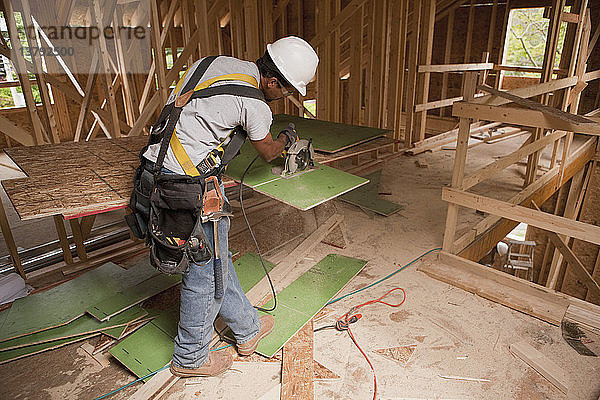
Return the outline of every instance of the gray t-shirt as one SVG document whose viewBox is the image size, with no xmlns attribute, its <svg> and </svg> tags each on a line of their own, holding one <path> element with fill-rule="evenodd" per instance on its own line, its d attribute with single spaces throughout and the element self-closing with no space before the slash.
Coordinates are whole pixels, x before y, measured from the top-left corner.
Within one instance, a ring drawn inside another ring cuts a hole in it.
<svg viewBox="0 0 600 400">
<path fill-rule="evenodd" d="M 175 129 L 178 138 L 194 165 L 200 163 L 210 151 L 223 141 L 236 126 L 241 125 L 246 131 L 250 140 L 263 140 L 269 132 L 272 121 L 272 113 L 268 105 L 261 100 L 231 95 L 218 95 L 207 98 L 192 99 L 183 109 Z M 200 81 L 205 81 L 214 77 L 227 74 L 239 73 L 252 76 L 260 83 L 260 76 L 257 66 L 253 63 L 226 56 L 220 56 L 213 61 Z M 169 146 L 163 166 L 176 173 L 185 174 Z M 143 156 L 154 163 L 159 153 L 160 143 L 149 146 Z M 201 60 L 192 65 L 188 71 L 180 90 L 184 87 Z M 212 86 L 232 83 L 250 86 L 250 84 L 242 81 L 217 81 Z M 167 103 L 174 101 L 177 93 L 173 89 Z"/>
</svg>

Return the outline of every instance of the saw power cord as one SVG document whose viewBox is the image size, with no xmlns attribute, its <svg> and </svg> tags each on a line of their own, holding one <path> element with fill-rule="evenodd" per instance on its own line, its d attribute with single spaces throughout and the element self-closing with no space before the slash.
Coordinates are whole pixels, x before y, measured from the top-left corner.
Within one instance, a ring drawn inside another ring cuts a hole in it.
<svg viewBox="0 0 600 400">
<path fill-rule="evenodd" d="M 255 245 L 258 254 L 263 268 L 269 283 L 273 296 L 274 303 L 272 308 L 267 309 L 256 306 L 254 306 L 257 310 L 265 312 L 275 311 L 277 304 L 277 299 L 275 290 L 267 268 L 265 264 L 258 244 L 250 224 L 247 217 L 243 203 L 243 184 L 245 176 L 259 156 L 258 154 L 249 164 L 246 169 L 242 174 L 239 186 L 239 200 L 243 216 Z"/>
</svg>

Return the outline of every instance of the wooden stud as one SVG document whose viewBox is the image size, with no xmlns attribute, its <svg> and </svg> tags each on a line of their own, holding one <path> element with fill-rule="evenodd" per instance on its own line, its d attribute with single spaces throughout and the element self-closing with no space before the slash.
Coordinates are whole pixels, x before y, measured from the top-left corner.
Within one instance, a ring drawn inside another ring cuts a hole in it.
<svg viewBox="0 0 600 400">
<path fill-rule="evenodd" d="M 170 83 L 166 83 L 166 66 L 164 49 L 161 37 L 161 28 L 162 26 L 158 11 L 158 0 L 150 0 L 151 6 L 151 28 L 155 65 L 156 73 L 158 80 L 158 91 L 160 98 L 160 103 L 165 105 L 168 95 L 167 91 Z"/>
<path fill-rule="evenodd" d="M 10 55 L 3 54 L 10 58 L 16 65 L 16 70 L 22 89 L 30 121 L 33 127 L 34 134 L 33 138 L 36 145 L 43 144 L 46 142 L 45 138 L 47 136 L 39 115 L 33 95 L 29 77 L 27 73 L 28 69 L 34 72 L 36 71 L 35 67 L 28 68 L 22 53 L 20 50 L 21 44 L 17 29 L 11 0 L 4 0 L 4 10 L 10 17 L 6 19 L 10 39 L 13 49 Z"/>
<path fill-rule="evenodd" d="M 34 68 L 33 74 L 34 73 L 37 81 L 39 93 L 42 101 L 42 107 L 45 112 L 51 137 L 53 143 L 60 143 L 60 138 L 57 124 L 49 94 L 48 87 L 43 74 L 42 59 L 39 52 L 35 51 L 31 52 L 32 64 Z M 38 47 L 37 40 L 37 34 L 32 20 L 30 8 L 28 0 L 21 0 L 23 22 L 26 34 L 26 38 L 30 49 Z"/>
<path fill-rule="evenodd" d="M 424 65 L 430 65 L 432 57 L 434 25 L 435 19 L 436 2 L 433 0 L 427 0 L 423 6 L 422 23 L 423 31 L 420 37 L 420 43 L 419 64 Z M 428 72 L 420 73 L 417 79 L 417 103 L 426 103 L 428 99 L 430 76 Z M 414 135 L 414 141 L 419 141 L 425 139 L 426 124 L 427 116 L 427 110 L 417 114 L 415 121 Z"/>
<path fill-rule="evenodd" d="M 88 258 L 85 248 L 84 244 L 84 240 L 80 224 L 77 218 L 69 220 L 74 241 L 76 246 L 76 250 L 79 258 L 82 262 Z"/>
<path fill-rule="evenodd" d="M 504 6 L 504 15 L 503 19 L 502 32 L 507 32 L 508 28 L 509 17 L 511 8 L 511 0 L 507 0 L 506 4 Z M 504 49 L 506 45 L 506 39 L 508 35 L 505 34 L 501 36 L 501 40 L 497 58 L 497 64 L 500 65 L 502 64 L 504 52 Z M 494 86 L 497 90 L 501 87 L 502 75 L 502 71 L 497 71 Z"/>
<path fill-rule="evenodd" d="M 360 93 L 361 93 L 362 63 L 362 48 L 363 26 L 363 9 L 361 6 L 352 17 L 351 23 L 350 52 L 350 90 L 351 95 L 350 99 L 351 117 L 351 123 L 357 125 L 360 123 L 361 98 Z"/>
<path fill-rule="evenodd" d="M 454 20 L 455 12 L 451 11 L 448 16 L 447 25 L 445 44 L 444 57 L 444 64 L 449 64 L 451 60 L 452 41 L 454 26 Z M 447 98 L 448 84 L 449 76 L 448 72 L 444 72 L 442 77 L 442 81 L 441 98 L 442 100 Z M 440 116 L 446 115 L 446 108 L 440 108 Z M 497 2 L 497 0 L 494 1 Z"/>
<path fill-rule="evenodd" d="M 417 1 L 414 6 L 412 17 L 412 27 L 409 44 L 408 75 L 406 85 L 406 115 L 404 139 L 404 144 L 405 148 L 411 148 L 414 141 L 413 138 L 413 132 L 415 128 L 415 112 L 416 96 L 417 74 L 420 27 L 421 11 L 421 2 Z"/>
<path fill-rule="evenodd" d="M 451 186 L 454 188 L 458 188 L 462 186 L 463 182 L 467 153 L 467 147 L 470 134 L 470 125 L 472 121 L 470 118 L 462 117 L 459 121 L 459 127 Z M 443 249 L 449 252 L 453 252 L 453 247 L 454 239 L 458 217 L 458 206 L 455 204 L 449 204 L 448 206 L 445 230 L 443 244 Z M 466 100 L 473 97 L 475 93 L 477 80 L 477 74 L 474 72 L 469 72 L 465 74 L 463 96 Z"/>
<path fill-rule="evenodd" d="M 94 49 L 93 56 L 90 65 L 90 69 L 87 80 L 85 90 L 86 95 L 84 97 L 80 109 L 78 117 L 74 140 L 76 142 L 80 140 L 85 118 L 89 109 L 90 104 L 92 99 L 92 89 L 94 85 L 96 80 L 99 61 L 99 54 L 98 49 Z"/>
</svg>

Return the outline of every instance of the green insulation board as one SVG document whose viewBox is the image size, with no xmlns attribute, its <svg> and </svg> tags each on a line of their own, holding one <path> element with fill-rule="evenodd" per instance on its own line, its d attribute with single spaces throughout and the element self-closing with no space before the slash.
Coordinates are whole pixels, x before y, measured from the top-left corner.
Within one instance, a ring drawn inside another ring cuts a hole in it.
<svg viewBox="0 0 600 400">
<path fill-rule="evenodd" d="M 87 308 L 118 292 L 142 282 L 159 273 L 146 262 L 126 270 L 113 263 L 108 263 L 46 291 L 27 296 L 16 300 L 8 311 L 4 322 L 0 328 L 0 342 L 25 335 L 60 326 L 72 321 L 84 314 Z"/>
<path fill-rule="evenodd" d="M 139 303 L 181 282 L 181 274 L 173 275 L 161 274 L 152 277 L 134 286 L 129 287 L 122 292 L 114 294 L 87 308 L 87 312 L 100 321 L 105 321 L 122 311 Z"/>
<path fill-rule="evenodd" d="M 248 252 L 233 263 L 237 275 L 243 291 L 246 293 L 264 277 L 265 273 L 258 255 L 252 252 Z M 274 265 L 268 261 L 263 259 L 266 268 L 269 272 L 274 268 Z"/>
<path fill-rule="evenodd" d="M 345 124 L 305 118 L 283 114 L 278 114 L 273 117 L 273 123 L 270 131 L 275 136 L 291 122 L 294 123 L 299 137 L 303 139 L 312 139 L 315 150 L 329 153 L 333 153 L 367 141 L 379 137 L 384 136 L 389 130 Z"/>
<path fill-rule="evenodd" d="M 177 327 L 179 316 L 178 307 L 163 312 L 155 319 L 127 337 L 111 349 L 109 352 L 137 376 L 141 377 L 161 368 L 170 362 L 173 353 L 174 339 L 177 334 Z M 264 272 L 259 257 L 255 253 L 249 252 L 240 257 L 233 265 L 244 292 L 248 291 L 262 279 Z M 274 267 L 272 263 L 264 260 L 268 271 Z"/>
<path fill-rule="evenodd" d="M 274 172 L 273 168 L 283 166 L 284 160 L 280 157 L 268 163 L 258 157 L 244 177 L 244 183 L 258 192 L 304 211 L 366 184 L 368 180 L 325 165 L 316 164 L 314 168 L 305 170 L 300 173 L 288 178 L 283 178 Z M 225 174 L 234 179 L 240 181 L 244 172 L 257 153 L 250 143 L 246 143 L 242 148 L 240 155 L 233 159 L 227 167 Z"/>
<path fill-rule="evenodd" d="M 173 337 L 164 332 L 161 328 L 154 324 L 154 320 L 128 336 L 110 350 L 110 353 L 138 377 L 142 377 L 163 367 L 171 360 L 173 353 Z"/>
<path fill-rule="evenodd" d="M 136 306 L 118 315 L 106 322 L 99 322 L 94 318 L 87 315 L 82 316 L 67 324 L 55 328 L 44 330 L 39 332 L 5 341 L 0 343 L 0 353 L 8 350 L 37 344 L 47 342 L 99 332 L 104 332 L 104 330 L 113 329 L 121 327 L 124 329 L 130 322 L 137 320 L 148 314 L 142 307 Z"/>
<path fill-rule="evenodd" d="M 99 335 L 100 332 L 84 335 L 48 342 L 38 344 L 6 351 L 0 352 L 0 364 L 43 352 L 61 347 L 73 343 Z"/>
<path fill-rule="evenodd" d="M 365 178 L 369 180 L 369 183 L 340 196 L 340 200 L 358 206 L 362 209 L 365 209 L 384 216 L 388 216 L 402 209 L 403 206 L 393 202 L 383 199 L 379 194 L 379 188 L 381 177 L 381 171 L 376 172 L 365 177 Z"/>
<path fill-rule="evenodd" d="M 366 265 L 367 261 L 335 254 L 329 254 L 314 266 L 277 295 L 277 307 L 275 311 L 267 313 L 275 317 L 275 324 L 273 332 L 259 342 L 257 352 L 267 357 L 271 357 L 284 346 L 287 341 L 311 319 Z M 262 307 L 266 308 L 272 307 L 273 299 Z"/>
</svg>

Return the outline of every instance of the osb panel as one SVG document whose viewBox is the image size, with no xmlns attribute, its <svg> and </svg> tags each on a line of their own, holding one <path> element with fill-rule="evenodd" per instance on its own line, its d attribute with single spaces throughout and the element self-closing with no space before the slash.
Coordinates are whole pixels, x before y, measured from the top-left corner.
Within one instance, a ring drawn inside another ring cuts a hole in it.
<svg viewBox="0 0 600 400">
<path fill-rule="evenodd" d="M 17 147 L 4 150 L 24 171 L 29 177 L 4 181 L 2 184 L 21 219 L 30 219 L 59 214 L 68 215 L 95 212 L 126 205 L 128 203 L 133 184 L 133 173 L 139 162 L 138 154 L 147 141 L 147 137 L 133 137 L 135 138 L 101 139 L 88 142 L 75 142 L 29 147 Z"/>
</svg>

